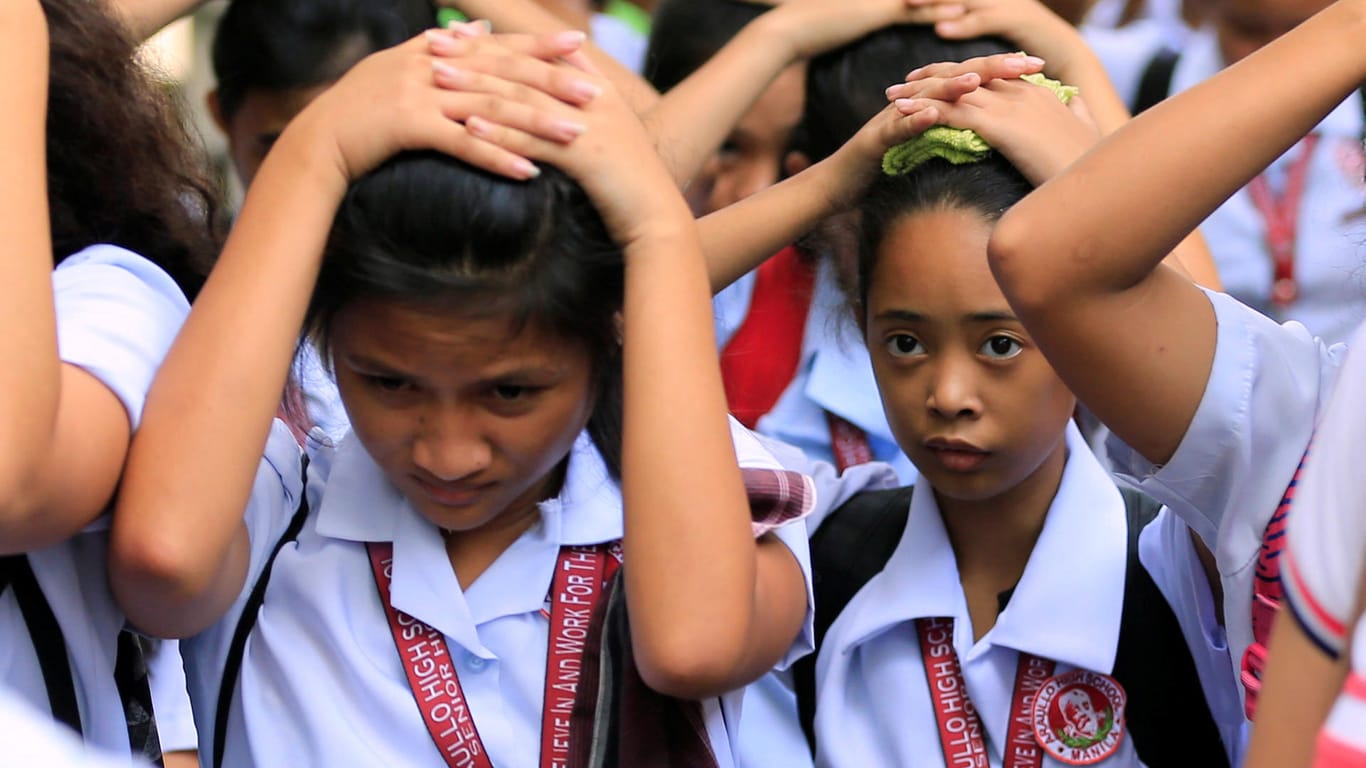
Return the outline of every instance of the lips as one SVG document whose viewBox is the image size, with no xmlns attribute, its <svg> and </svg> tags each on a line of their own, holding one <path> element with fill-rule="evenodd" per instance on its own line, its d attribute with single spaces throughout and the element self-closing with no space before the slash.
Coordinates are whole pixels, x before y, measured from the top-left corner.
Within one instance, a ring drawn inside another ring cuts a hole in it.
<svg viewBox="0 0 1366 768">
<path fill-rule="evenodd" d="M 924 446 L 943 468 L 949 471 L 963 473 L 976 470 L 990 457 L 990 452 L 961 439 L 939 437 L 926 440 Z"/>
<path fill-rule="evenodd" d="M 414 476 L 415 481 L 434 502 L 447 506 L 468 506 L 474 504 L 489 490 L 495 486 L 496 482 L 488 482 L 476 484 L 464 483 L 441 483 Z"/>
</svg>

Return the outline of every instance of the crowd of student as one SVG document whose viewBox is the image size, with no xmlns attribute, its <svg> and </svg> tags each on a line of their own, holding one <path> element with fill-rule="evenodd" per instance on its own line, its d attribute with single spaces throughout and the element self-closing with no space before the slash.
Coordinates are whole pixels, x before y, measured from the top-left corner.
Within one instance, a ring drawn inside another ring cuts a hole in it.
<svg viewBox="0 0 1366 768">
<path fill-rule="evenodd" d="M 0 765 L 733 766 L 1366 766 L 1366 488 L 1357 474 L 1366 399 L 1366 290 L 1361 275 L 1366 0 L 1191 4 L 1118 28 L 1071 22 L 1035 0 L 662 0 L 652 16 L 600 3 L 457 0 L 231 0 L 215 33 L 210 108 L 247 195 L 231 215 L 174 99 L 138 63 L 137 42 L 199 4 L 190 0 L 8 0 L 0 5 L 0 201 L 0 425 Z"/>
</svg>

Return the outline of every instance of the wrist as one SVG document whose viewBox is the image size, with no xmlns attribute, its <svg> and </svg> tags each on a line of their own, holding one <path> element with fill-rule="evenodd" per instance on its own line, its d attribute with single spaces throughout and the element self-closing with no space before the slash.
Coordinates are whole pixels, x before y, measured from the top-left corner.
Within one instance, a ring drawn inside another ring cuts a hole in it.
<svg viewBox="0 0 1366 768">
<path fill-rule="evenodd" d="M 350 184 L 345 164 L 333 134 L 314 125 L 307 114 L 301 114 L 282 133 L 266 156 L 258 175 L 284 174 L 294 184 L 308 188 L 325 199 L 341 200 Z"/>
<path fill-rule="evenodd" d="M 767 50 L 781 53 L 784 64 L 794 62 L 809 55 L 802 45 L 802 20 L 794 17 L 791 5 L 780 5 L 764 13 L 745 26 L 737 36 L 737 39 L 748 37 L 753 41 L 743 44 L 757 46 L 759 50 Z"/>
</svg>

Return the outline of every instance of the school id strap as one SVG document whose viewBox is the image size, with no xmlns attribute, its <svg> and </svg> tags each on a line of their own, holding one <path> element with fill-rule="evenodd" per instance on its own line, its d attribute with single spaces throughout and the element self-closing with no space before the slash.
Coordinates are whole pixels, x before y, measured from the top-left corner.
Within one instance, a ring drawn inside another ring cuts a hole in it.
<svg viewBox="0 0 1366 768">
<path fill-rule="evenodd" d="M 619 545 L 562 546 L 556 564 L 550 597 L 550 632 L 542 720 L 541 768 L 567 768 L 570 752 L 570 725 L 592 612 L 620 563 Z M 474 722 L 443 633 L 391 605 L 392 543 L 372 542 L 366 544 L 377 588 L 406 677 L 433 742 L 450 768 L 494 768 Z"/>
</svg>

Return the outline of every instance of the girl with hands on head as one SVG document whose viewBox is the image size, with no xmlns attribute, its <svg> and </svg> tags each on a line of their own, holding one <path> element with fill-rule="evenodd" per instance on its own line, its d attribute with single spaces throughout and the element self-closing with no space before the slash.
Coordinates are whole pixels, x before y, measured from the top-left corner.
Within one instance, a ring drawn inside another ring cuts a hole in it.
<svg viewBox="0 0 1366 768">
<path fill-rule="evenodd" d="M 582 644 L 599 599 L 627 607 L 631 658 L 641 680 L 664 695 L 699 701 L 675 705 L 701 727 L 692 751 L 728 766 L 736 688 L 808 647 L 805 530 L 800 524 L 765 533 L 810 506 L 806 482 L 785 474 L 746 432 L 729 427 L 714 358 L 706 274 L 691 216 L 633 112 L 600 77 L 564 64 L 583 36 L 451 36 L 443 31 L 362 61 L 291 123 L 258 173 L 229 244 L 158 378 L 120 498 L 113 581 L 133 620 L 152 632 L 181 635 L 212 765 L 347 762 L 362 754 L 377 763 L 439 765 L 482 754 L 473 764 L 528 766 L 567 760 L 580 665 L 598 658 Z M 337 449 L 309 444 L 307 470 L 273 406 L 301 326 L 332 366 L 354 431 Z M 622 749 L 625 764 L 657 764 L 662 756 Z M 615 587 L 618 541 L 629 562 Z"/>
<path fill-rule="evenodd" d="M 0 233 L 7 248 L 2 274 L 5 369 L 0 375 L 0 423 L 7 425 L 0 462 L 0 635 L 8 639 L 0 656 L 0 685 L 80 734 L 87 744 L 123 755 L 160 753 L 147 711 L 124 710 L 148 695 L 146 677 L 126 672 L 140 668 L 141 648 L 123 631 L 126 620 L 110 597 L 106 565 L 110 506 L 152 377 L 182 320 L 216 246 L 217 199 L 171 102 L 137 62 L 134 42 L 105 3 L 46 0 L 8 3 L 0 11 L 0 60 L 5 104 L 10 108 L 0 152 L 5 183 L 0 191 Z"/>
<path fill-rule="evenodd" d="M 1306 450 L 1341 366 L 1342 348 L 1325 346 L 1297 323 L 1277 324 L 1222 294 L 1202 292 L 1157 266 L 1166 251 L 1227 198 L 1314 126 L 1362 82 L 1366 68 L 1360 44 L 1366 7 L 1354 0 L 1334 4 L 1300 26 L 1215 76 L 1145 113 L 1007 216 L 992 242 L 993 267 L 1013 304 L 1071 385 L 1119 440 L 1111 452 L 1127 475 L 1170 504 L 1212 546 L 1223 581 L 1223 617 L 1231 659 L 1257 720 L 1248 765 L 1306 765 L 1314 731 L 1321 724 L 1346 669 L 1316 647 L 1309 630 L 1283 613 L 1269 632 L 1282 589 L 1279 560 L 1286 520 L 1295 518 L 1292 489 L 1303 464 L 1316 461 Z M 1145 333 L 1125 344 L 1114 344 L 1113 331 L 1143 323 Z M 1070 212 L 1065 229 L 1044 214 L 1063 208 Z M 1200 173 L 1191 173 L 1192 158 L 1199 158 Z M 1159 201 L 1138 207 L 1126 201 Z"/>
<path fill-rule="evenodd" d="M 966 104 L 951 102 L 905 116 L 892 104 L 825 162 L 700 223 L 711 262 L 719 267 L 727 243 L 752 243 L 752 254 L 771 249 L 760 232 L 729 239 L 718 225 L 740 215 L 780 240 L 843 205 L 856 204 L 862 220 L 853 303 L 892 431 L 921 474 L 916 488 L 881 492 L 865 472 L 834 481 L 828 468 L 812 466 L 823 496 L 812 564 L 830 582 L 851 580 L 849 561 L 872 554 L 832 550 L 851 536 L 896 540 L 845 594 L 817 593 L 819 643 L 804 704 L 817 765 L 941 765 L 967 753 L 992 765 L 1008 765 L 1018 750 L 1037 765 L 1064 765 L 1079 757 L 1100 765 L 1230 764 L 1242 726 L 1236 696 L 1205 695 L 1205 684 L 1233 686 L 1218 656 L 1185 639 L 1196 600 L 1183 597 L 1207 582 L 1197 545 L 1181 523 L 1149 500 L 1121 493 L 1071 424 L 1075 399 L 1047 363 L 989 275 L 985 245 L 1000 214 L 1077 158 L 1099 138 L 1097 130 L 1047 88 L 1014 79 Z M 937 155 L 901 176 L 878 175 L 883 150 L 946 120 L 951 105 L 994 147 L 987 158 L 958 166 Z M 1017 680 L 1050 681 L 1054 695 L 1036 698 L 1047 723 L 1080 713 L 1063 690 L 1082 690 L 1097 724 L 1068 731 L 1071 744 L 1046 729 L 1015 734 L 1014 722 L 1035 716 Z M 958 744 L 936 741 L 938 717 L 963 711 L 965 697 L 973 703 L 983 737 Z M 975 73 L 1036 68 L 1042 63 L 1003 53 L 964 66 Z M 956 96 L 971 89 L 950 77 L 919 82 L 925 96 Z M 939 681 L 926 669 L 952 657 L 962 676 Z M 964 691 L 957 706 L 931 697 L 931 689 Z M 1168 736 L 1178 725 L 1188 736 L 1177 749 Z M 829 194 L 804 203 L 822 183 Z M 1140 537 L 1151 554 L 1138 558 Z M 1057 610 L 1059 601 L 1086 609 Z"/>
</svg>

